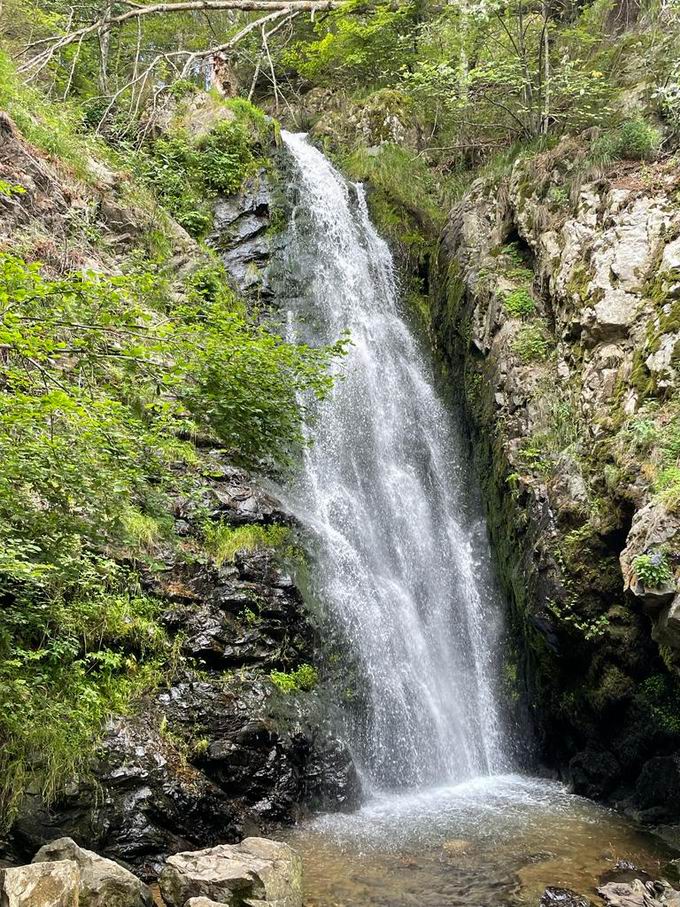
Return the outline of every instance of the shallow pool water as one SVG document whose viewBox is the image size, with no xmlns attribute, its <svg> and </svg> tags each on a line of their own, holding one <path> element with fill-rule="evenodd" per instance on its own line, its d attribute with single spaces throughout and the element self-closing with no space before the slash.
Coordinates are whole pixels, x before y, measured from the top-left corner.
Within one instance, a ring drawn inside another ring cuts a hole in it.
<svg viewBox="0 0 680 907">
<path fill-rule="evenodd" d="M 307 907 L 458 907 L 514 907 L 518 905 L 536 905 L 546 885 L 565 886 L 596 899 L 597 880 L 620 860 L 629 861 L 654 876 L 672 853 L 660 840 L 638 828 L 617 813 L 569 793 L 557 782 L 514 775 L 478 778 L 462 784 L 397 795 L 377 795 L 356 813 L 321 816 L 288 832 L 285 839 L 303 856 Z"/>
</svg>

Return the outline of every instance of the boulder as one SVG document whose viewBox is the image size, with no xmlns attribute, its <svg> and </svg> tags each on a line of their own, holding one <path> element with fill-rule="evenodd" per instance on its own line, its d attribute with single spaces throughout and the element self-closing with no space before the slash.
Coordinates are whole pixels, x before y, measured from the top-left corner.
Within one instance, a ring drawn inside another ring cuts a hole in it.
<svg viewBox="0 0 680 907">
<path fill-rule="evenodd" d="M 598 892 L 609 907 L 680 907 L 680 894 L 664 882 L 644 882 L 638 878 L 629 883 L 610 883 L 598 888 Z"/>
<path fill-rule="evenodd" d="M 179 853 L 168 859 L 159 880 L 162 895 L 170 907 L 183 907 L 191 899 L 202 898 L 237 907 L 247 904 L 271 907 L 302 907 L 302 863 L 300 858 L 288 845 L 263 838 L 248 838 L 237 845 L 221 845 L 201 851 Z"/>
<path fill-rule="evenodd" d="M 3 907 L 79 907 L 79 889 L 80 873 L 77 863 L 71 860 L 60 860 L 33 864 L 0 870 L 0 902 Z"/>
<path fill-rule="evenodd" d="M 656 756 L 648 760 L 643 766 L 636 783 L 634 805 L 643 821 L 656 822 L 672 821 L 680 810 L 680 752 L 669 756 Z"/>
<path fill-rule="evenodd" d="M 220 903 L 205 897 L 197 897 L 195 898 L 190 898 L 183 907 L 224 907 Z"/>
<path fill-rule="evenodd" d="M 593 907 L 592 902 L 588 899 L 579 895 L 570 889 L 555 887 L 547 887 L 539 902 L 539 907 Z"/>
<path fill-rule="evenodd" d="M 68 860 L 76 863 L 80 873 L 80 907 L 152 907 L 151 891 L 132 873 L 112 860 L 106 859 L 93 852 L 80 847 L 72 838 L 62 837 L 42 847 L 32 860 L 34 864 Z"/>
</svg>

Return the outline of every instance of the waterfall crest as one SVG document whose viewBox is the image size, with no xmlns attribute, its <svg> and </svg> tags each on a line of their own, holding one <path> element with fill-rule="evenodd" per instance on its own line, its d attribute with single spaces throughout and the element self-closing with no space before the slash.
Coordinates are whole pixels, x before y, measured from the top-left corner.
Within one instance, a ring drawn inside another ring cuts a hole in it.
<svg viewBox="0 0 680 907">
<path fill-rule="evenodd" d="M 497 697 L 498 673 L 497 658 L 502 632 L 502 605 L 494 584 L 482 511 L 470 486 L 460 430 L 434 389 L 432 370 L 401 314 L 391 252 L 370 223 L 362 186 L 349 184 L 302 134 L 281 134 L 295 166 L 295 206 L 284 244 L 292 332 L 313 343 L 334 341 L 345 328 L 350 330 L 352 344 L 331 397 L 320 405 L 312 445 L 305 453 L 303 467 L 285 493 L 287 505 L 317 538 L 316 590 L 341 630 L 358 665 L 366 691 L 366 709 L 351 719 L 350 744 L 368 782 L 378 788 L 395 788 L 457 781 L 507 770 L 507 745 Z"/>
</svg>

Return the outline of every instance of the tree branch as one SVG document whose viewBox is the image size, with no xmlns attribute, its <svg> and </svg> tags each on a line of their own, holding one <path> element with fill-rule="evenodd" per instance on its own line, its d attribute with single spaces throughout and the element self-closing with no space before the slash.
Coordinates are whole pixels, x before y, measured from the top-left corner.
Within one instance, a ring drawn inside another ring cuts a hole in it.
<svg viewBox="0 0 680 907">
<path fill-rule="evenodd" d="M 181 0 L 175 3 L 160 3 L 147 6 L 135 6 L 124 13 L 111 17 L 102 17 L 82 28 L 29 45 L 28 50 L 39 45 L 49 45 L 18 68 L 20 72 L 43 69 L 57 52 L 75 42 L 80 42 L 99 35 L 103 29 L 109 29 L 133 20 L 140 21 L 142 17 L 184 12 L 234 10 L 244 12 L 262 11 L 267 12 L 278 12 L 279 16 L 288 15 L 294 12 L 322 12 L 336 9 L 342 4 L 340 0 L 260 0 Z"/>
</svg>

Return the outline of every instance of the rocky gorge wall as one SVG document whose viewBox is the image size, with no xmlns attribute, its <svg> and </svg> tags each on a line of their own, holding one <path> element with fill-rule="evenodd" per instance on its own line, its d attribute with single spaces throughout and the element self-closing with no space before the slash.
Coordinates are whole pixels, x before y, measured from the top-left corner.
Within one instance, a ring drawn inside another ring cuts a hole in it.
<svg viewBox="0 0 680 907">
<path fill-rule="evenodd" d="M 680 689 L 677 672 L 680 654 L 680 470 L 680 186 L 674 161 L 595 168 L 588 161 L 588 141 L 568 139 L 551 151 L 517 161 L 506 176 L 477 180 L 452 211 L 430 278 L 429 332 L 467 415 L 487 505 L 490 529 L 503 585 L 510 599 L 515 648 L 505 663 L 510 698 L 526 694 L 544 762 L 558 769 L 580 794 L 615 801 L 647 822 L 676 822 L 680 814 Z"/>
</svg>

